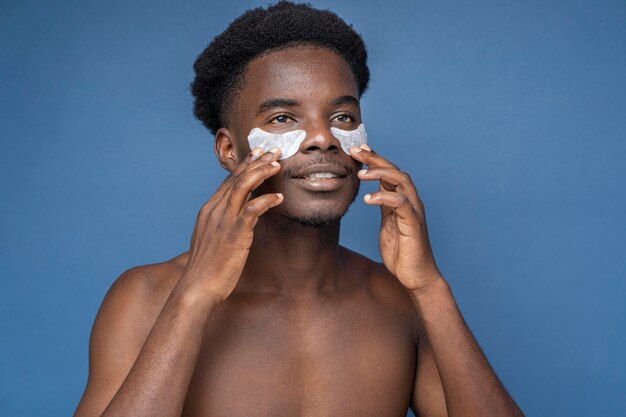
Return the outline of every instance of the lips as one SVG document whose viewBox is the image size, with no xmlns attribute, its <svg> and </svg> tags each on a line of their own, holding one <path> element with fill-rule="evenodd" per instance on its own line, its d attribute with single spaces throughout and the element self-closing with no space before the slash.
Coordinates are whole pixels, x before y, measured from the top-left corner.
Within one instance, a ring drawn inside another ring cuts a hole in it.
<svg viewBox="0 0 626 417">
<path fill-rule="evenodd" d="M 308 166 L 296 172 L 292 177 L 300 187 L 310 191 L 335 191 L 340 189 L 345 186 L 348 179 L 348 168 L 338 165 L 322 164 Z"/>
<path fill-rule="evenodd" d="M 347 180 L 346 176 L 341 177 L 337 177 L 317 179 L 299 178 L 292 179 L 301 187 L 310 191 L 333 191 L 341 189 L 345 184 Z"/>
<path fill-rule="evenodd" d="M 303 177 L 304 179 L 313 180 L 317 180 L 334 178 L 338 178 L 339 176 L 335 174 L 331 173 L 322 172 L 318 173 L 315 173 L 309 174 Z"/>
<path fill-rule="evenodd" d="M 292 178 L 295 178 L 311 180 L 323 180 L 347 176 L 347 172 L 345 167 L 334 165 L 313 165 L 305 168 L 293 175 Z"/>
</svg>

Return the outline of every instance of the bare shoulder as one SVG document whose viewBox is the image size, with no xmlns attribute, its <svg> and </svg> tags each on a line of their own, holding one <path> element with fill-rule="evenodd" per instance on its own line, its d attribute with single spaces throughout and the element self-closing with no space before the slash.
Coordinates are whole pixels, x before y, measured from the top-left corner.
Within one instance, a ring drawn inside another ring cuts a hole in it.
<svg viewBox="0 0 626 417">
<path fill-rule="evenodd" d="M 164 262 L 137 266 L 130 268 L 122 273 L 113 283 L 104 298 L 93 325 L 91 346 L 96 349 L 101 345 L 110 345 L 109 341 L 112 335 L 124 338 L 122 346 L 127 350 L 134 351 L 133 347 L 140 347 L 149 333 L 161 310 L 184 268 L 183 254 Z"/>
<path fill-rule="evenodd" d="M 75 413 L 76 416 L 85 416 L 100 415 L 123 381 L 133 365 L 161 310 L 184 268 L 184 259 L 182 255 L 161 263 L 137 266 L 124 271 L 113 283 L 104 298 L 96 316 L 91 333 L 89 353 L 89 373 L 87 386 Z"/>
<path fill-rule="evenodd" d="M 98 315 L 104 312 L 115 314 L 119 309 L 119 313 L 124 313 L 138 308 L 136 318 L 149 318 L 153 315 L 155 319 L 181 274 L 182 270 L 179 260 L 182 254 L 165 262 L 135 266 L 126 270 L 113 282 L 104 299 Z"/>
<path fill-rule="evenodd" d="M 371 296 L 384 308 L 394 312 L 404 319 L 409 324 L 414 335 L 417 335 L 420 324 L 418 315 L 412 300 L 408 292 L 402 284 L 387 269 L 383 264 L 372 260 L 367 257 L 342 246 L 342 254 L 352 267 L 364 280 L 364 284 Z"/>
<path fill-rule="evenodd" d="M 105 300 L 110 299 L 120 300 L 118 301 L 133 303 L 141 302 L 145 308 L 153 305 L 162 307 L 185 267 L 186 253 L 163 262 L 136 266 L 123 272 L 114 282 L 106 295 Z"/>
</svg>

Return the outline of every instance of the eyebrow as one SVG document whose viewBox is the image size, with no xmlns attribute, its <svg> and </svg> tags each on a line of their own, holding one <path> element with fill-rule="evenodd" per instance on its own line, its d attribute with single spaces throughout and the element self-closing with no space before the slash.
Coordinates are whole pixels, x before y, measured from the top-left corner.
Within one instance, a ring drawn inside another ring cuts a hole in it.
<svg viewBox="0 0 626 417">
<path fill-rule="evenodd" d="M 291 107 L 299 105 L 299 102 L 292 99 L 282 98 L 273 98 L 267 100 L 260 104 L 257 114 L 258 115 L 269 110 L 273 108 L 280 107 Z M 349 95 L 335 97 L 331 102 L 332 105 L 336 105 L 351 104 L 358 106 L 360 101 L 354 97 Z"/>
<path fill-rule="evenodd" d="M 331 104 L 335 105 L 350 104 L 359 105 L 359 100 L 354 97 L 349 95 L 344 95 L 346 96 L 341 96 L 336 98 L 331 101 Z"/>
<path fill-rule="evenodd" d="M 260 104 L 259 109 L 257 115 L 262 113 L 273 108 L 280 107 L 291 107 L 300 104 L 296 101 L 291 99 L 281 98 L 273 98 L 268 100 L 267 100 Z"/>
</svg>

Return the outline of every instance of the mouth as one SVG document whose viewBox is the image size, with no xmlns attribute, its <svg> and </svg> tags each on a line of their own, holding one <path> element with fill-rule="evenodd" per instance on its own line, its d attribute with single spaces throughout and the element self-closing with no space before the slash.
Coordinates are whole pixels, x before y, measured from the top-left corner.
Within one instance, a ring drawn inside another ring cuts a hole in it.
<svg viewBox="0 0 626 417">
<path fill-rule="evenodd" d="M 293 178 L 310 179 L 323 179 L 339 177 L 344 177 L 351 173 L 351 168 L 342 164 L 332 164 L 326 163 L 324 164 L 318 163 L 304 166 L 300 166 L 289 171 L 289 175 Z"/>
<path fill-rule="evenodd" d="M 298 173 L 291 178 L 301 187 L 311 191 L 333 191 L 342 188 L 347 181 L 348 177 L 348 174 L 345 168 L 337 166 L 312 166 L 314 167 L 309 167 L 304 171 Z"/>
<path fill-rule="evenodd" d="M 313 191 L 333 191 L 339 189 L 343 186 L 346 181 L 347 177 L 345 176 L 327 176 L 313 175 L 309 175 L 305 177 L 297 177 L 293 178 L 299 185 L 306 189 Z"/>
<path fill-rule="evenodd" d="M 326 172 L 314 172 L 316 173 L 312 173 L 305 175 L 297 177 L 295 177 L 299 179 L 314 180 L 323 180 L 336 178 L 345 177 L 345 175 L 339 175 L 334 173 Z"/>
</svg>

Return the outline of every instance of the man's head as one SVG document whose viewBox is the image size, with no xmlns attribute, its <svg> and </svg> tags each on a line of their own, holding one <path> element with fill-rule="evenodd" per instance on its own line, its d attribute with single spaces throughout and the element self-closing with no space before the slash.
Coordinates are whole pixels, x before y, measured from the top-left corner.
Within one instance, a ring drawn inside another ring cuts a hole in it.
<svg viewBox="0 0 626 417">
<path fill-rule="evenodd" d="M 360 96 L 366 91 L 369 81 L 369 70 L 367 66 L 367 54 L 362 38 L 340 18 L 332 12 L 315 9 L 308 5 L 282 1 L 266 9 L 258 8 L 248 11 L 232 22 L 224 32 L 216 37 L 211 43 L 198 57 L 194 64 L 196 77 L 192 84 L 192 93 L 195 97 L 194 114 L 214 135 L 220 127 L 226 127 L 230 108 L 243 81 L 242 76 L 247 65 L 255 58 L 270 51 L 286 48 L 293 44 L 313 44 L 333 50 L 345 59 L 352 71 L 358 86 Z"/>
<path fill-rule="evenodd" d="M 359 100 L 368 85 L 367 53 L 361 37 L 333 12 L 316 10 L 307 5 L 281 2 L 266 9 L 260 8 L 248 11 L 237 19 L 204 50 L 194 64 L 196 75 L 191 91 L 195 97 L 194 113 L 215 136 L 215 149 L 222 166 L 231 171 L 240 163 L 249 151 L 247 136 L 251 129 L 257 127 L 269 132 L 278 133 L 300 129 L 308 132 L 296 155 L 281 161 L 282 171 L 262 185 L 258 192 L 283 192 L 286 201 L 276 209 L 284 216 L 306 225 L 323 225 L 337 220 L 343 215 L 358 192 L 358 181 L 356 174 L 359 164 L 342 151 L 337 140 L 330 132 L 331 127 L 353 131 L 361 122 Z M 326 180 L 326 189 L 315 189 L 315 184 L 298 178 L 317 169 L 335 172 L 342 175 L 331 188 Z"/>
</svg>

